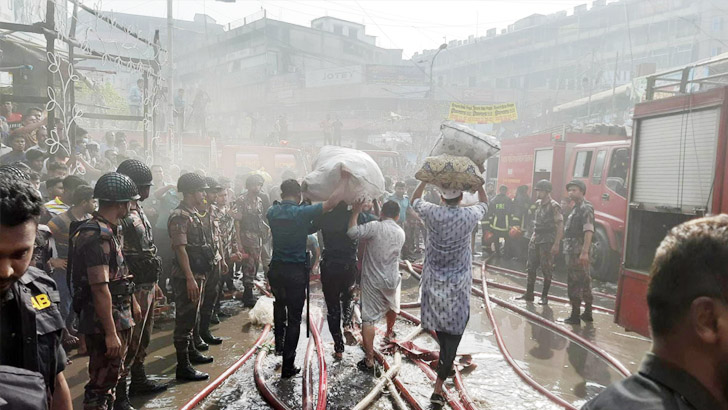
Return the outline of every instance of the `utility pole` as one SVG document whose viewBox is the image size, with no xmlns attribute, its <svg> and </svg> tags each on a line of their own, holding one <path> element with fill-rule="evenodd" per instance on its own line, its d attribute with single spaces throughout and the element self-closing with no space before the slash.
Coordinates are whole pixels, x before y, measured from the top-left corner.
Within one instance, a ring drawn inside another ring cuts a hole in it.
<svg viewBox="0 0 728 410">
<path fill-rule="evenodd" d="M 174 88 L 173 77 L 174 73 L 173 64 L 173 0 L 167 0 L 167 84 L 167 92 L 168 112 L 167 125 L 168 155 L 173 162 L 175 161 L 173 138 L 175 119 L 174 112 Z M 177 138 L 181 138 L 180 134 Z"/>
<path fill-rule="evenodd" d="M 46 32 L 45 36 L 47 44 L 46 47 L 46 51 L 47 55 L 53 55 L 55 52 L 55 2 L 52 0 L 47 0 L 46 13 L 46 22 L 45 27 L 53 33 Z M 47 123 L 48 134 L 50 135 L 55 126 L 55 110 L 51 110 L 48 112 Z M 49 90 L 54 88 L 54 73 L 47 69 L 47 85 Z M 73 151 L 73 147 L 69 147 L 69 150 Z"/>
</svg>

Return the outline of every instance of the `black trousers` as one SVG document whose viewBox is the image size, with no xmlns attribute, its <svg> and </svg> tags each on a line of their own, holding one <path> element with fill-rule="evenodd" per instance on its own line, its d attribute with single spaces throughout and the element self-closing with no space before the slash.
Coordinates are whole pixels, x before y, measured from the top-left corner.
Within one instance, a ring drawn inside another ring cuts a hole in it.
<svg viewBox="0 0 728 410">
<path fill-rule="evenodd" d="M 283 345 L 283 369 L 293 369 L 300 333 L 301 319 L 303 308 L 306 298 L 306 282 L 308 278 L 305 263 L 290 263 L 272 262 L 269 271 L 269 281 L 274 298 L 274 332 L 276 351 Z"/>
<path fill-rule="evenodd" d="M 352 295 L 351 291 L 356 279 L 357 270 L 355 261 L 340 261 L 324 259 L 321 264 L 321 282 L 327 309 L 327 319 L 329 330 L 334 340 L 334 347 L 336 352 L 344 352 L 344 343 L 342 335 L 342 311 L 343 313 L 343 325 L 346 326 L 351 323 L 352 303 Z"/>
<path fill-rule="evenodd" d="M 457 351 L 459 345 L 462 338 L 462 334 L 458 335 L 454 335 L 438 331 L 436 332 L 440 347 L 440 350 L 438 364 L 437 377 L 442 380 L 446 380 L 453 368 L 453 364 Z"/>
</svg>

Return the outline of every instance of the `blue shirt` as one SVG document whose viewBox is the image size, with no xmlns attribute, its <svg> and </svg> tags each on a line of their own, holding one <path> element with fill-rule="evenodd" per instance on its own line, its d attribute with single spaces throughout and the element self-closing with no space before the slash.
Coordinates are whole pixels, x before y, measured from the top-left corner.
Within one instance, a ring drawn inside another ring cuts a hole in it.
<svg viewBox="0 0 728 410">
<path fill-rule="evenodd" d="M 292 201 L 283 201 L 270 207 L 267 213 L 267 217 L 272 234 L 273 246 L 273 253 L 271 261 L 289 263 L 305 263 L 306 259 L 307 239 L 312 220 L 317 216 L 323 213 L 323 204 L 307 205 L 299 205 Z"/>
<path fill-rule="evenodd" d="M 400 216 L 397 222 L 400 225 L 406 223 L 407 211 L 410 206 L 410 202 L 408 196 L 404 195 L 402 198 L 398 198 L 395 194 L 391 194 L 387 199 L 398 203 L 400 207 Z"/>
</svg>

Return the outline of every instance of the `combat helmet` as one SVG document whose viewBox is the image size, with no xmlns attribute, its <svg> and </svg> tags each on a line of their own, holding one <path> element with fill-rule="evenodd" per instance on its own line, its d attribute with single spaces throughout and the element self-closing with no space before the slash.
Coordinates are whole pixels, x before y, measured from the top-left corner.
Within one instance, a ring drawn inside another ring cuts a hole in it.
<svg viewBox="0 0 728 410">
<path fill-rule="evenodd" d="M 579 188 L 582 192 L 584 194 L 586 194 L 587 189 L 586 185 L 583 181 L 579 180 L 571 180 L 568 184 L 567 182 L 566 189 L 568 190 L 570 186 L 575 186 Z"/>
<path fill-rule="evenodd" d="M 204 178 L 198 174 L 194 173 L 185 173 L 179 177 L 177 184 L 177 191 L 184 193 L 191 193 L 203 191 L 208 188 L 208 186 Z"/>
<path fill-rule="evenodd" d="M 94 188 L 94 197 L 100 201 L 109 202 L 127 202 L 140 199 L 136 184 L 126 175 L 116 172 L 110 172 L 101 176 L 98 180 Z"/>
<path fill-rule="evenodd" d="M 551 182 L 547 180 L 544 179 L 537 182 L 534 188 L 534 190 L 539 190 L 547 192 L 552 192 L 553 187 Z"/>
<path fill-rule="evenodd" d="M 153 177 L 149 167 L 141 161 L 134 159 L 127 159 L 120 163 L 116 172 L 126 175 L 138 186 L 151 186 Z"/>
</svg>

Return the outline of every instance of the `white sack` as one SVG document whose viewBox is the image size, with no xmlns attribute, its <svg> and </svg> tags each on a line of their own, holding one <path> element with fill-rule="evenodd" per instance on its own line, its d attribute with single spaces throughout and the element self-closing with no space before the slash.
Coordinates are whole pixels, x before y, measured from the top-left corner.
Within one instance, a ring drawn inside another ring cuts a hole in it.
<svg viewBox="0 0 728 410">
<path fill-rule="evenodd" d="M 346 194 L 342 199 L 348 203 L 352 203 L 356 200 L 362 198 L 378 198 L 384 193 L 384 177 L 377 163 L 367 154 L 358 150 L 334 146 L 323 146 L 313 164 L 313 171 L 306 176 L 303 181 L 304 195 L 314 201 L 324 201 L 328 199 L 337 187 L 341 178 L 341 171 L 345 171 L 352 175 L 346 190 Z"/>
<path fill-rule="evenodd" d="M 500 143 L 495 137 L 482 133 L 463 125 L 450 121 L 445 121 L 440 126 L 441 133 L 439 138 L 432 150 L 429 156 L 435 156 L 443 154 L 447 154 L 455 156 L 466 156 L 473 160 L 476 164 L 484 164 L 487 159 L 497 154 L 500 150 Z"/>
<path fill-rule="evenodd" d="M 255 305 L 249 312 L 249 317 L 251 321 L 255 324 L 264 325 L 269 324 L 274 325 L 274 306 L 273 308 L 274 299 L 266 296 L 260 296 Z"/>
</svg>

